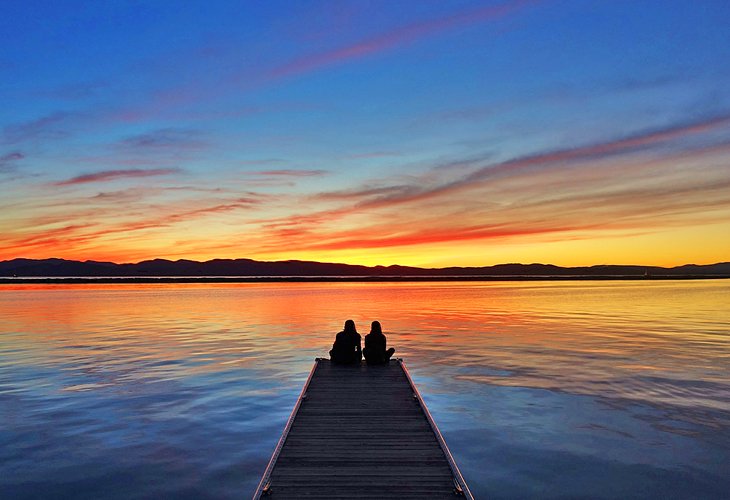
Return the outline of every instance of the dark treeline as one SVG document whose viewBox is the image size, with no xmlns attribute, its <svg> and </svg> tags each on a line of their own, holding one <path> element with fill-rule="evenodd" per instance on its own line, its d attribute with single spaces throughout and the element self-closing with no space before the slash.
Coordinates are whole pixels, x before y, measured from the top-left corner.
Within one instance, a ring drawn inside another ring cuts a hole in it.
<svg viewBox="0 0 730 500">
<path fill-rule="evenodd" d="M 671 268 L 631 265 L 601 265 L 586 267 L 562 267 L 546 264 L 505 264 L 481 267 L 453 267 L 432 269 L 403 266 L 366 266 L 291 260 L 287 261 L 267 262 L 244 259 L 218 259 L 202 262 L 187 260 L 174 261 L 158 259 L 126 264 L 91 261 L 84 262 L 60 259 L 14 259 L 0 262 L 0 277 L 168 277 L 172 276 L 189 277 L 217 276 L 226 277 L 269 277 L 318 276 L 410 277 L 509 276 L 547 276 L 564 277 L 575 276 L 594 277 L 621 276 L 625 277 L 698 276 L 730 276 L 730 262 L 707 265 L 685 265 Z"/>
</svg>

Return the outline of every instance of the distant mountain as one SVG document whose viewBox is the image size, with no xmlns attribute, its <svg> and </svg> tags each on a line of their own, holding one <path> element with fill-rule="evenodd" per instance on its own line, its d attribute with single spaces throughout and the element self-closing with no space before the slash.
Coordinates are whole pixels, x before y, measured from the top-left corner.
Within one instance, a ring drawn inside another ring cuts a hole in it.
<svg viewBox="0 0 730 500">
<path fill-rule="evenodd" d="M 542 264 L 519 264 L 513 263 L 482 267 L 453 267 L 432 269 L 394 265 L 370 267 L 366 266 L 293 260 L 269 262 L 246 259 L 218 259 L 202 262 L 187 260 L 172 261 L 163 259 L 148 260 L 137 263 L 118 264 L 109 262 L 88 261 L 84 262 L 52 258 L 39 260 L 19 258 L 0 262 L 0 277 L 192 277 L 210 276 L 233 277 L 302 277 L 367 276 L 371 277 L 394 276 L 513 276 L 517 277 L 532 276 L 603 276 L 730 276 L 730 262 L 707 265 L 686 265 L 670 268 L 629 265 L 602 265 L 586 267 L 564 267 Z"/>
</svg>

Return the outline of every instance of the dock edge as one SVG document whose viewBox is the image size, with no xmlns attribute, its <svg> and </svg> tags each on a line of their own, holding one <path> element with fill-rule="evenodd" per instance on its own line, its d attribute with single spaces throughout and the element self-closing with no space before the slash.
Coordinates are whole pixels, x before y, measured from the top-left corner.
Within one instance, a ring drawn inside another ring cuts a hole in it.
<svg viewBox="0 0 730 500">
<path fill-rule="evenodd" d="M 454 481 L 454 493 L 464 497 L 469 500 L 475 500 L 455 461 L 439 429 L 429 411 L 402 358 L 395 359 L 400 365 L 420 406 L 445 456 L 451 470 Z"/>
<path fill-rule="evenodd" d="M 271 457 L 260 482 L 253 496 L 254 500 L 260 499 L 261 497 L 269 494 L 270 477 L 293 424 L 302 403 L 306 398 L 306 394 L 315 371 L 320 361 L 324 358 L 315 358 L 315 361 L 292 411 L 287 421 L 284 429 Z"/>
</svg>

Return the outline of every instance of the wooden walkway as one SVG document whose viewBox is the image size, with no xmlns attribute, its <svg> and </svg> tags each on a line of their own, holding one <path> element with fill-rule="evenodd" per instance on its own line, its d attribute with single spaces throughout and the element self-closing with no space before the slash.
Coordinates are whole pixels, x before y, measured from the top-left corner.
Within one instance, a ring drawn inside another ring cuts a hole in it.
<svg viewBox="0 0 730 500">
<path fill-rule="evenodd" d="M 400 359 L 383 366 L 344 366 L 331 364 L 327 359 L 317 359 L 254 496 L 255 500 L 268 495 L 271 499 L 302 498 L 342 498 L 355 499 L 378 498 L 473 498 L 405 366 Z"/>
</svg>

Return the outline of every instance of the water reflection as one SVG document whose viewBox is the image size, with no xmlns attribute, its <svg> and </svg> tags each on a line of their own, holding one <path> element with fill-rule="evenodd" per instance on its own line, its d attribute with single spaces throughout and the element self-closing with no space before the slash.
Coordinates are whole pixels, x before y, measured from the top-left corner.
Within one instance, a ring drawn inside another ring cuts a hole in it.
<svg viewBox="0 0 730 500">
<path fill-rule="evenodd" d="M 726 305 L 730 285 L 724 282 L 544 282 L 536 283 L 329 283 L 18 286 L 0 288 L 0 497 L 146 498 L 156 496 L 229 498 L 253 490 L 315 356 L 325 355 L 344 319 L 352 317 L 363 332 L 374 318 L 381 320 L 390 344 L 404 357 L 475 494 L 497 498 L 602 496 L 608 498 L 675 496 L 721 498 L 730 485 L 726 465 L 730 460 L 730 330 Z"/>
</svg>

